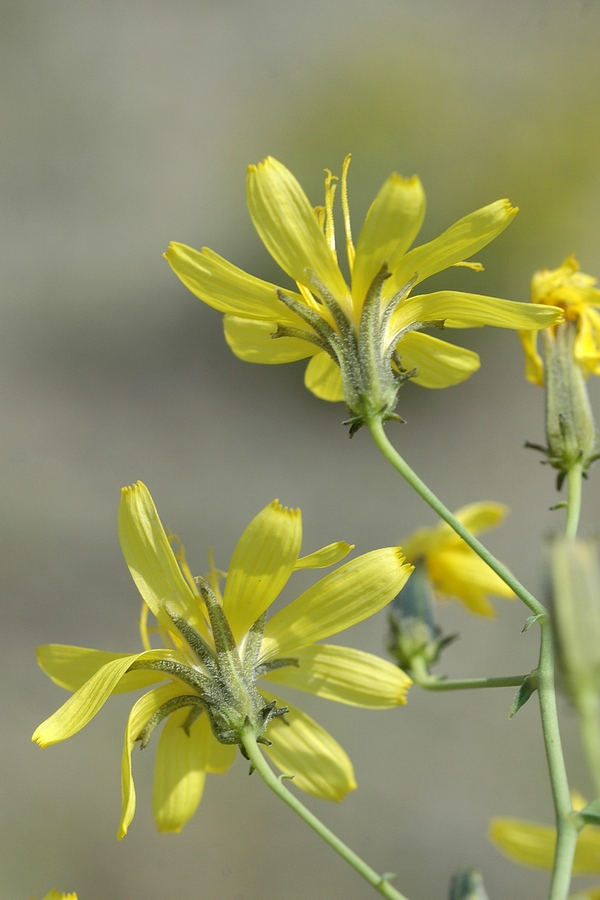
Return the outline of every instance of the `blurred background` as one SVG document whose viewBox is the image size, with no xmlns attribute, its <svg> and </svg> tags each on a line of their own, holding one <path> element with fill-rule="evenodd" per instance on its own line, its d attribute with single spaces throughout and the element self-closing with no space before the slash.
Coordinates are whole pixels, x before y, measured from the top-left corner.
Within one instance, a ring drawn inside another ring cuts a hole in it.
<svg viewBox="0 0 600 900">
<path fill-rule="evenodd" d="M 258 276 L 286 283 L 253 231 L 244 201 L 245 166 L 272 153 L 296 174 L 314 204 L 322 203 L 324 167 L 339 173 L 345 153 L 353 152 L 349 188 L 355 235 L 374 195 L 391 171 L 421 175 L 429 200 L 421 243 L 477 207 L 506 196 L 522 210 L 507 232 L 477 256 L 486 271 L 454 270 L 428 283 L 527 301 L 531 272 L 576 252 L 585 272 L 600 274 L 600 105 L 599 6 L 592 0 L 303 0 L 174 0 L 154 2 L 4 0 L 0 6 L 2 153 L 2 500 L 2 742 L 1 895 L 9 900 L 44 895 L 51 887 L 78 892 L 80 900 L 160 898 L 367 898 L 373 892 L 237 762 L 227 778 L 209 777 L 199 812 L 179 836 L 156 835 L 150 812 L 154 746 L 133 756 L 139 808 L 129 834 L 120 844 L 114 839 L 120 813 L 120 755 L 130 697 L 115 697 L 80 735 L 44 752 L 29 742 L 33 728 L 67 698 L 35 667 L 35 645 L 56 642 L 134 652 L 140 601 L 119 550 L 116 519 L 120 487 L 141 477 L 152 491 L 164 523 L 183 538 L 193 570 L 204 571 L 209 546 L 223 569 L 246 523 L 274 497 L 303 509 L 306 553 L 339 538 L 357 543 L 357 553 L 392 544 L 435 517 L 379 456 L 365 431 L 348 441 L 343 406 L 319 402 L 303 388 L 303 364 L 256 368 L 235 359 L 223 342 L 221 316 L 186 292 L 161 256 L 170 239 L 211 248 Z M 445 899 L 452 871 L 470 866 L 482 869 L 491 900 L 546 897 L 548 876 L 518 868 L 498 855 L 485 838 L 490 816 L 517 816 L 551 823 L 551 804 L 535 700 L 508 722 L 512 690 L 434 696 L 412 689 L 408 707 L 377 714 L 302 696 L 300 704 L 333 733 L 354 760 L 359 789 L 339 806 L 307 802 L 377 870 L 398 872 L 397 887 L 412 900 Z M 409 424 L 388 426 L 394 443 L 451 509 L 482 498 L 508 503 L 513 516 L 487 543 L 529 587 L 545 595 L 544 538 L 563 524 L 552 473 L 522 443 L 543 440 L 543 393 L 524 381 L 521 348 L 515 333 L 488 329 L 453 333 L 482 356 L 482 369 L 464 385 L 439 392 L 405 386 L 398 409 Z M 538 629 L 520 634 L 527 612 L 520 604 L 498 601 L 496 622 L 477 620 L 456 604 L 439 609 L 443 629 L 462 633 L 436 670 L 454 677 L 527 672 L 537 663 Z M 565 700 L 561 705 L 563 737 L 575 788 L 591 791 L 579 748 L 576 719 Z M 386 616 L 382 613 L 340 640 L 383 653 Z M 597 533 L 600 471 L 592 471 L 585 495 L 582 534 Z M 599 387 L 589 385 L 598 413 Z"/>
</svg>

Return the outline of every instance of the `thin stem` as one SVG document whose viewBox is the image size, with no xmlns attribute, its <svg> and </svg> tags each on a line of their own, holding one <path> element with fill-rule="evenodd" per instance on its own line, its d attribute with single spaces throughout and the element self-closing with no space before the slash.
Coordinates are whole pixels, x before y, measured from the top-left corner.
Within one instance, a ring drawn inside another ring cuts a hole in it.
<svg viewBox="0 0 600 900">
<path fill-rule="evenodd" d="M 447 691 L 502 687 L 520 687 L 527 676 L 523 675 L 461 679 L 448 679 L 438 676 L 432 675 L 421 657 L 416 656 L 412 663 L 410 674 L 414 682 L 424 689 L 435 691 Z"/>
<path fill-rule="evenodd" d="M 597 797 L 600 797 L 600 701 L 596 690 L 579 690 L 574 698 L 578 713 L 582 740 L 590 769 L 593 778 Z M 567 517 L 565 529 L 565 536 L 571 540 L 576 539 L 581 507 L 583 470 L 582 464 L 577 464 L 568 471 L 568 484 Z"/>
<path fill-rule="evenodd" d="M 368 424 L 374 441 L 385 457 L 417 492 L 491 568 L 515 593 L 538 618 L 541 630 L 540 654 L 537 672 L 541 721 L 555 812 L 557 831 L 556 851 L 550 889 L 549 900 L 566 900 L 570 883 L 573 859 L 577 838 L 578 826 L 573 815 L 567 777 L 559 731 L 554 680 L 554 652 L 549 619 L 545 608 L 455 517 L 418 477 L 391 444 L 386 435 L 380 418 L 373 418 Z M 568 518 L 571 529 L 578 516 L 574 512 Z"/>
<path fill-rule="evenodd" d="M 552 635 L 548 619 L 540 620 L 541 630 L 540 658 L 537 671 L 539 700 L 543 735 L 549 772 L 556 819 L 557 837 L 556 849 L 550 889 L 549 900 L 565 900 L 570 886 L 572 866 L 578 831 L 578 826 L 573 816 L 568 782 L 559 731 L 554 682 L 554 655 Z"/>
<path fill-rule="evenodd" d="M 285 803 L 336 852 L 368 882 L 372 887 L 389 900 L 409 900 L 391 885 L 388 877 L 380 875 L 367 864 L 331 831 L 284 786 L 281 779 L 274 774 L 266 762 L 250 729 L 243 734 L 243 745 L 254 769 L 258 772 L 270 789 Z"/>
<path fill-rule="evenodd" d="M 367 423 L 376 444 L 384 456 L 415 490 L 431 507 L 489 566 L 514 592 L 535 615 L 546 616 L 545 607 L 512 575 L 500 561 L 496 559 L 478 539 L 472 535 L 452 513 L 423 482 L 400 455 L 389 441 L 380 418 L 374 418 Z"/>
<path fill-rule="evenodd" d="M 582 492 L 583 467 L 582 463 L 577 463 L 569 470 L 567 475 L 568 483 L 567 517 L 565 531 L 565 537 L 572 539 L 576 538 L 581 508 Z"/>
<path fill-rule="evenodd" d="M 477 689 L 487 688 L 520 687 L 526 676 L 518 676 L 479 678 L 448 680 L 432 677 L 430 681 L 415 679 L 413 673 L 413 680 L 422 688 L 433 691 L 447 691 Z"/>
</svg>

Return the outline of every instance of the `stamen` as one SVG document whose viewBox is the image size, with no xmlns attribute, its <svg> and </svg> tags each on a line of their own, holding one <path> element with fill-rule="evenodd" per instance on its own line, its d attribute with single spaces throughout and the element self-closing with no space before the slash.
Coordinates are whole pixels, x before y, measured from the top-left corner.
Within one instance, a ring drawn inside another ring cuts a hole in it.
<svg viewBox="0 0 600 900">
<path fill-rule="evenodd" d="M 456 267 L 464 267 L 469 268 L 475 272 L 479 272 L 484 271 L 484 267 L 481 263 L 477 262 L 464 261 L 460 261 L 452 264 Z"/>
<path fill-rule="evenodd" d="M 326 174 L 325 187 L 325 237 L 333 256 L 337 260 L 335 241 L 335 233 L 333 213 L 333 203 L 338 179 L 329 169 L 325 169 Z"/>
<path fill-rule="evenodd" d="M 347 191 L 347 178 L 349 166 L 351 159 L 351 153 L 345 157 L 342 169 L 341 186 L 341 199 L 346 240 L 346 251 L 350 275 L 352 275 L 353 267 L 355 259 L 355 250 L 352 238 L 348 198 Z"/>
<path fill-rule="evenodd" d="M 143 600 L 139 625 L 140 628 L 141 640 L 145 650 L 148 651 L 152 650 L 149 638 L 148 619 L 149 608 Z"/>
</svg>

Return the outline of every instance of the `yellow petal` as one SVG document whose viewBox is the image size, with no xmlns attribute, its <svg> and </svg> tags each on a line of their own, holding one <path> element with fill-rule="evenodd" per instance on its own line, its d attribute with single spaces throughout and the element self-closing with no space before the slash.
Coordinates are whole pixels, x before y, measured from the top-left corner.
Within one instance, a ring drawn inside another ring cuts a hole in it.
<svg viewBox="0 0 600 900">
<path fill-rule="evenodd" d="M 351 307 L 349 291 L 312 207 L 299 183 L 287 168 L 271 157 L 255 166 L 249 166 L 247 178 L 247 200 L 251 218 L 258 233 L 268 250 L 284 271 L 296 281 L 310 288 L 313 273 L 348 311 Z"/>
<path fill-rule="evenodd" d="M 537 333 L 533 331 L 524 331 L 519 333 L 525 355 L 525 376 L 527 380 L 541 387 L 544 387 L 544 371 L 542 359 L 537 351 Z"/>
<path fill-rule="evenodd" d="M 120 841 L 125 836 L 135 813 L 136 801 L 135 789 L 132 774 L 131 753 L 142 731 L 155 712 L 166 702 L 176 697 L 190 693 L 182 685 L 172 682 L 147 693 L 136 702 L 130 712 L 126 729 L 122 758 L 121 771 L 122 799 L 122 814 L 117 836 Z"/>
<path fill-rule="evenodd" d="M 512 208 L 508 200 L 499 200 L 472 213 L 461 219 L 435 239 L 408 252 L 400 264 L 393 272 L 386 290 L 391 294 L 400 288 L 417 273 L 419 282 L 432 275 L 450 266 L 467 259 L 489 243 L 505 229 L 517 212 L 517 208 Z"/>
<path fill-rule="evenodd" d="M 550 870 L 553 866 L 556 837 L 555 829 L 535 823 L 516 819 L 498 818 L 490 823 L 489 837 L 496 847 L 511 859 L 523 865 Z M 573 866 L 573 875 L 592 875 L 600 872 L 600 827 L 586 826 L 579 834 L 576 847 Z"/>
<path fill-rule="evenodd" d="M 204 302 L 221 312 L 247 318 L 284 321 L 291 319 L 287 309 L 277 296 L 277 286 L 250 275 L 238 268 L 208 248 L 204 248 L 199 252 L 183 244 L 171 243 L 168 250 L 164 255 L 175 273 L 192 293 Z M 294 294 L 295 299 L 301 300 L 300 295 Z M 292 321 L 297 322 L 295 315 Z"/>
<path fill-rule="evenodd" d="M 270 681 L 314 694 L 321 697 L 350 705 L 378 709 L 390 708 L 406 703 L 406 696 L 411 680 L 403 671 L 389 662 L 374 655 L 357 650 L 333 645 L 314 644 L 294 651 L 294 657 L 298 662 L 298 667 L 290 666 L 272 671 L 264 677 Z"/>
<path fill-rule="evenodd" d="M 294 776 L 293 781 L 295 786 L 318 798 L 333 801 L 341 801 L 349 791 L 354 790 L 356 786 L 352 764 L 346 753 L 336 741 L 310 717 L 290 704 L 285 702 L 290 712 L 284 717 L 275 719 L 269 724 L 267 735 L 273 746 L 265 747 L 265 752 L 283 774 Z M 279 699 L 261 689 L 261 693 L 267 701 Z"/>
<path fill-rule="evenodd" d="M 261 660 L 294 653 L 297 649 L 341 631 L 377 612 L 393 599 L 405 584 L 413 567 L 406 564 L 400 548 L 384 548 L 366 554 L 348 563 L 326 576 L 283 609 L 267 622 L 261 652 Z"/>
<path fill-rule="evenodd" d="M 454 512 L 455 518 L 474 535 L 484 532 L 501 524 L 509 511 L 507 505 L 489 501 L 482 501 L 465 505 Z M 428 544 L 428 553 L 432 552 L 443 546 L 459 546 L 463 552 L 467 550 L 465 543 L 446 522 L 440 522 L 431 532 L 431 539 Z"/>
<path fill-rule="evenodd" d="M 310 360 L 305 373 L 305 386 L 316 396 L 321 399 L 333 402 L 344 401 L 344 396 L 341 375 L 339 367 L 326 352 L 319 352 Z"/>
<path fill-rule="evenodd" d="M 328 545 L 313 553 L 298 559 L 295 566 L 295 570 L 307 568 L 323 568 L 334 564 L 340 561 L 344 558 L 353 550 L 355 545 L 351 545 L 341 541 Z"/>
<path fill-rule="evenodd" d="M 425 195 L 418 176 L 406 179 L 394 173 L 386 181 L 369 209 L 356 246 L 356 256 L 353 269 L 352 290 L 356 315 L 360 315 L 365 297 L 374 278 L 386 262 L 391 273 L 400 264 L 400 260 L 415 238 L 421 226 L 425 211 Z"/>
<path fill-rule="evenodd" d="M 141 658 L 152 660 L 173 656 L 168 651 L 160 650 L 124 656 L 108 662 L 98 671 L 51 716 L 40 725 L 31 738 L 43 748 L 66 739 L 80 731 L 98 712 L 112 693 L 127 670 L 133 663 Z"/>
<path fill-rule="evenodd" d="M 230 348 L 237 357 L 248 362 L 267 364 L 279 364 L 295 361 L 321 352 L 315 344 L 305 340 L 288 337 L 273 337 L 277 329 L 277 322 L 255 321 L 227 315 L 224 319 L 224 330 L 226 340 Z"/>
<path fill-rule="evenodd" d="M 167 600 L 181 611 L 182 616 L 206 637 L 207 632 L 198 599 L 193 593 L 182 573 L 167 537 L 148 489 L 141 481 L 131 486 L 123 488 L 118 519 L 118 528 L 122 551 L 134 581 L 144 600 L 161 625 L 178 640 L 178 635 L 170 618 L 164 610 L 164 605 Z"/>
<path fill-rule="evenodd" d="M 223 608 L 236 640 L 242 637 L 256 620 L 272 603 L 288 580 L 295 567 L 299 554 L 302 536 L 302 527 L 300 510 L 287 509 L 274 500 L 253 519 L 244 532 L 235 549 L 229 568 L 223 599 Z"/>
<path fill-rule="evenodd" d="M 438 544 L 439 540 L 438 528 L 432 528 L 424 527 L 416 530 L 407 538 L 402 541 L 402 547 L 408 562 L 415 563 L 422 557 L 428 554 L 430 550 Z"/>
<path fill-rule="evenodd" d="M 462 507 L 457 510 L 454 515 L 471 533 L 475 535 L 495 527 L 502 523 L 509 511 L 507 506 L 500 503 L 488 501 L 482 501 L 469 504 Z M 450 528 L 444 523 L 448 529 Z"/>
<path fill-rule="evenodd" d="M 427 568 L 430 579 L 439 593 L 462 600 L 472 612 L 491 617 L 495 617 L 495 611 L 486 598 L 487 593 L 514 600 L 514 595 L 510 588 L 475 554 L 467 547 L 441 548 L 427 557 Z"/>
<path fill-rule="evenodd" d="M 441 522 L 433 528 L 423 528 L 416 531 L 401 543 L 407 559 L 413 562 L 423 555 L 429 554 L 446 545 L 457 546 L 467 550 L 465 543 L 447 523 Z M 454 517 L 473 534 L 477 534 L 497 526 L 502 523 L 509 511 L 508 507 L 503 504 L 490 501 L 482 501 L 465 505 L 454 512 Z"/>
<path fill-rule="evenodd" d="M 430 335 L 415 331 L 406 334 L 398 343 L 398 351 L 401 357 L 403 368 L 409 370 L 416 366 L 418 374 L 410 380 L 427 388 L 440 388 L 457 384 L 465 380 L 479 368 L 480 364 L 479 356 L 472 351 L 448 343 Z"/>
<path fill-rule="evenodd" d="M 540 329 L 548 327 L 562 320 L 562 311 L 555 307 L 523 303 L 484 296 L 451 291 L 440 291 L 432 294 L 411 296 L 399 306 L 398 310 L 392 317 L 390 331 L 394 333 L 416 322 L 443 320 L 445 328 L 467 328 L 487 325 L 513 329 Z"/>
<path fill-rule="evenodd" d="M 515 819 L 496 818 L 491 821 L 488 837 L 498 849 L 512 860 L 520 864 L 544 869 L 551 869 L 553 864 L 556 836 L 556 830 L 550 827 Z"/>
<path fill-rule="evenodd" d="M 43 671 L 59 686 L 75 692 L 106 664 L 117 659 L 130 658 L 130 654 L 115 653 L 57 644 L 40 646 L 36 652 L 38 662 Z M 124 673 L 112 693 L 120 693 L 146 687 L 154 683 L 165 680 L 168 676 L 164 673 L 140 670 Z M 169 658 L 173 658 L 174 654 L 169 652 Z"/>
<path fill-rule="evenodd" d="M 77 893 L 64 893 L 57 890 L 53 888 L 42 900 L 77 900 Z"/>
<path fill-rule="evenodd" d="M 178 833 L 196 811 L 202 796 L 205 780 L 206 758 L 206 743 L 211 730 L 206 731 L 207 726 L 206 715 L 202 715 L 192 724 L 187 734 L 183 727 L 189 715 L 190 709 L 184 708 L 169 715 L 163 727 L 158 744 L 155 767 L 153 795 L 153 812 L 157 829 L 164 833 Z"/>
</svg>

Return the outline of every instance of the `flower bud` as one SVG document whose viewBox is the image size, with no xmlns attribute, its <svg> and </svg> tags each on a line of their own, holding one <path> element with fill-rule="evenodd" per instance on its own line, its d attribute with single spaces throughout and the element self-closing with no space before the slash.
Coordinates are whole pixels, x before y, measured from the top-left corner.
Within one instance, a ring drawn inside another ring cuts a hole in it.
<svg viewBox="0 0 600 900">
<path fill-rule="evenodd" d="M 488 895 L 484 886 L 482 877 L 479 872 L 472 870 L 464 870 L 456 873 L 451 879 L 449 900 L 488 900 Z"/>
<path fill-rule="evenodd" d="M 389 627 L 387 647 L 388 651 L 402 669 L 412 674 L 424 672 L 428 673 L 430 666 L 436 662 L 441 652 L 456 636 L 443 637 L 441 630 L 435 623 L 433 617 L 433 596 L 425 565 L 421 562 L 416 564 L 413 574 L 401 591 L 392 602 L 389 617 Z"/>
<path fill-rule="evenodd" d="M 546 396 L 546 425 L 548 448 L 547 452 L 550 464 L 560 472 L 559 483 L 575 465 L 580 464 L 585 472 L 594 459 L 597 444 L 595 427 L 582 368 L 575 358 L 574 350 L 577 331 L 576 324 L 569 320 L 553 328 L 542 332 L 545 360 Z"/>
</svg>

